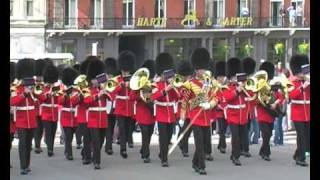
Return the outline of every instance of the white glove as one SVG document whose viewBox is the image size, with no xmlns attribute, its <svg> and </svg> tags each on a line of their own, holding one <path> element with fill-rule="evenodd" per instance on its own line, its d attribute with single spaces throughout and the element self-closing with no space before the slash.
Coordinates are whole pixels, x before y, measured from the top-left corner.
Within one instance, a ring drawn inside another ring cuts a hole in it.
<svg viewBox="0 0 320 180">
<path fill-rule="evenodd" d="M 201 103 L 199 106 L 203 108 L 205 110 L 209 110 L 211 108 L 211 104 L 208 102 L 204 102 L 206 103 Z"/>
</svg>

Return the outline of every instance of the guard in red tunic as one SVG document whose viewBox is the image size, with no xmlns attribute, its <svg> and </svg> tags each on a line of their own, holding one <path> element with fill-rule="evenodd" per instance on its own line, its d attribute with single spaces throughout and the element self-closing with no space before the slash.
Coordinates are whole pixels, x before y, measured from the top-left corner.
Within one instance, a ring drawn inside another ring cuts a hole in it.
<svg viewBox="0 0 320 180">
<path fill-rule="evenodd" d="M 151 101 L 150 97 L 151 93 L 151 89 L 142 89 L 138 90 L 132 90 L 130 93 L 130 99 L 134 100 L 134 114 L 141 130 L 142 140 L 142 145 L 140 150 L 141 158 L 142 158 L 144 163 L 149 163 L 151 162 L 150 157 L 150 141 L 153 133 L 155 121 L 155 117 L 153 115 L 153 104 Z M 149 80 L 151 81 L 155 74 L 154 60 L 146 60 L 142 66 L 143 67 L 148 69 L 150 74 L 149 76 Z"/>
<path fill-rule="evenodd" d="M 251 157 L 251 155 L 249 152 L 249 144 L 251 137 L 249 137 L 249 133 L 251 136 L 251 131 L 253 131 L 253 133 L 258 133 L 254 135 L 259 137 L 259 130 L 260 129 L 252 129 L 255 128 L 259 128 L 257 122 L 257 121 L 254 116 L 254 101 L 250 100 L 253 98 L 246 98 L 248 111 L 248 119 L 247 130 L 246 134 L 248 134 L 248 139 L 245 139 L 245 137 L 241 143 L 241 155 L 245 157 Z M 242 60 L 242 65 L 244 73 L 246 73 L 247 77 L 247 80 L 255 71 L 256 65 L 256 61 L 250 57 L 247 57 Z M 247 91 L 248 93 L 251 97 L 255 95 L 254 94 L 252 91 L 248 90 Z M 256 126 L 251 126 L 251 124 L 253 124 Z M 249 129 L 251 128 L 252 130 Z"/>
<path fill-rule="evenodd" d="M 222 153 L 226 153 L 226 139 L 225 135 L 227 126 L 227 124 L 226 120 L 224 116 L 224 109 L 226 105 L 225 101 L 222 95 L 222 90 L 219 90 L 217 93 L 217 98 L 219 99 L 219 103 L 217 105 L 213 110 L 215 114 L 215 117 L 218 122 L 218 126 L 219 132 L 218 131 L 219 137 L 218 150 Z M 226 83 L 226 71 L 225 73 L 226 66 L 226 62 L 224 61 L 219 61 L 215 63 L 215 74 L 214 72 L 215 77 L 217 80 L 221 85 L 225 85 Z"/>
<path fill-rule="evenodd" d="M 87 122 L 86 113 L 88 107 L 87 106 L 83 101 L 85 93 L 86 92 L 82 92 L 78 94 L 79 98 L 79 103 L 76 108 L 76 112 L 75 114 L 78 124 L 78 129 L 80 132 L 80 136 L 84 137 L 83 138 L 83 147 L 81 151 L 82 161 L 83 164 L 86 165 L 91 163 L 91 145 L 90 143 L 91 139 L 89 130 L 87 126 Z M 87 72 L 88 65 L 90 64 L 91 60 L 90 61 L 91 57 L 90 55 L 88 58 L 81 63 L 80 69 L 80 73 L 81 75 L 85 75 Z"/>
<path fill-rule="evenodd" d="M 35 147 L 34 151 L 37 155 L 38 154 L 42 152 L 41 145 L 41 141 L 43 134 L 43 125 L 40 114 L 39 113 L 39 101 L 37 101 L 36 104 L 36 110 L 37 114 L 36 116 L 37 124 L 37 128 L 35 129 L 34 138 Z M 44 69 L 47 65 L 46 61 L 42 59 L 39 59 L 35 61 L 35 72 L 36 84 L 40 84 L 39 85 L 43 84 L 43 71 Z"/>
<path fill-rule="evenodd" d="M 295 128 L 297 133 L 297 148 L 295 152 L 293 157 L 297 165 L 304 166 L 309 166 L 305 160 L 306 158 L 305 153 L 310 151 L 310 92 L 310 75 L 309 76 L 309 80 L 303 72 L 302 66 L 309 65 L 309 60 L 307 56 L 303 55 L 296 55 L 291 58 L 290 65 L 291 72 L 295 76 L 292 82 L 294 86 L 293 90 L 289 94 L 289 99 L 291 102 L 291 119 L 294 123 Z"/>
<path fill-rule="evenodd" d="M 105 151 L 108 155 L 112 155 L 113 153 L 112 147 L 114 131 L 115 126 L 116 122 L 116 115 L 114 114 L 114 110 L 113 103 L 115 103 L 114 98 L 115 97 L 110 97 L 113 99 L 107 104 L 108 116 L 108 126 L 106 134 L 106 138 Z M 107 78 L 109 79 L 114 77 L 118 75 L 119 73 L 118 69 L 117 68 L 117 63 L 115 59 L 111 57 L 104 59 L 104 61 L 106 69 Z"/>
<path fill-rule="evenodd" d="M 247 97 L 243 90 L 243 85 L 238 82 L 236 74 L 240 73 L 242 72 L 241 67 L 241 61 L 237 58 L 230 58 L 227 62 L 227 76 L 229 80 L 228 88 L 223 90 L 223 96 L 227 104 L 225 110 L 226 118 L 231 131 L 232 136 L 231 143 L 232 147 L 232 151 L 230 159 L 232 160 L 235 165 L 240 166 L 241 164 L 239 159 L 241 150 L 241 144 L 244 140 L 244 138 L 248 139 L 247 132 L 248 115 L 247 110 L 247 104 L 245 98 Z"/>
<path fill-rule="evenodd" d="M 58 79 L 58 71 L 57 67 L 50 65 L 45 68 L 43 74 L 43 79 L 46 84 L 41 94 L 37 96 L 39 100 L 40 104 L 40 111 L 41 119 L 42 119 L 45 131 L 45 141 L 47 145 L 48 155 L 50 157 L 54 155 L 53 151 L 54 145 L 54 141 L 57 127 L 58 115 L 58 99 L 60 88 L 60 84 L 57 83 Z"/>
<path fill-rule="evenodd" d="M 130 73 L 134 71 L 136 58 L 135 54 L 129 51 L 124 51 L 119 54 L 118 60 L 119 70 L 121 71 L 121 75 L 117 77 L 117 87 L 112 94 L 115 98 L 114 108 L 115 106 L 114 114 L 116 115 L 119 126 L 120 140 L 120 155 L 125 159 L 128 157 L 126 147 L 127 143 L 130 148 L 134 147 L 133 146 L 133 142 L 132 135 L 135 123 L 132 117 L 133 115 L 133 101 L 128 98 L 131 90 L 129 87 L 129 81 L 131 76 Z"/>
<path fill-rule="evenodd" d="M 10 106 L 10 150 L 11 150 L 13 139 L 14 141 L 14 135 L 16 131 L 15 121 L 14 108 L 16 107 Z M 16 83 L 17 81 L 15 73 L 17 72 L 15 71 L 16 63 L 14 62 L 10 62 L 10 93 L 15 93 L 13 92 L 17 89 L 15 88 L 17 84 Z M 11 169 L 11 164 L 10 167 Z"/>
<path fill-rule="evenodd" d="M 83 143 L 82 139 L 83 135 L 82 137 L 81 128 L 80 130 L 79 126 L 77 126 L 75 134 L 76 136 L 76 145 L 77 143 L 76 149 L 82 149 L 82 141 Z M 73 69 L 77 71 L 79 74 L 80 72 L 80 66 L 82 65 L 78 64 L 75 64 L 73 67 Z"/>
<path fill-rule="evenodd" d="M 189 108 L 190 123 L 192 124 L 192 128 L 194 136 L 195 146 L 195 151 L 192 162 L 192 166 L 196 172 L 202 175 L 206 174 L 205 167 L 206 169 L 205 162 L 206 155 L 208 148 L 208 136 L 211 136 L 211 129 L 210 131 L 212 112 L 212 108 L 214 108 L 217 103 L 212 86 L 211 79 L 211 74 L 206 74 L 209 68 L 210 58 L 209 52 L 204 48 L 198 48 L 193 51 L 191 58 L 192 65 L 195 70 L 195 75 L 190 81 L 188 89 L 189 89 L 190 93 L 188 96 Z"/>
<path fill-rule="evenodd" d="M 34 74 L 34 59 L 23 59 L 19 60 L 16 66 L 17 74 L 16 72 L 17 78 L 20 81 L 13 92 L 11 92 L 10 102 L 10 106 L 15 106 L 14 116 L 16 124 L 19 140 L 19 146 L 18 144 L 19 152 L 20 164 L 21 174 L 24 175 L 31 171 L 29 167 L 30 165 L 30 155 L 34 130 L 37 126 L 36 118 L 35 105 L 35 98 L 33 94 L 34 80 L 33 78 Z"/>
<path fill-rule="evenodd" d="M 179 120 L 183 121 L 183 124 L 179 131 L 178 136 L 179 137 L 181 133 L 185 130 L 190 123 L 189 107 L 188 109 L 189 105 L 186 100 L 183 96 L 181 96 L 178 102 L 178 110 L 176 114 L 177 119 L 179 122 Z M 194 70 L 190 62 L 185 60 L 180 62 L 177 68 L 177 74 L 178 74 L 184 77 L 182 81 L 189 81 L 192 77 L 194 74 Z M 191 127 L 184 135 L 182 139 L 179 144 L 179 148 L 180 148 L 184 157 L 189 157 L 188 150 L 188 140 L 192 131 Z M 187 91 L 183 88 L 185 87 L 180 87 L 179 90 L 180 94 L 187 93 Z"/>
<path fill-rule="evenodd" d="M 86 103 L 88 108 L 86 113 L 87 123 L 87 127 L 89 128 L 93 153 L 92 156 L 92 161 L 94 164 L 94 169 L 100 169 L 101 155 L 101 150 L 105 137 L 106 130 L 108 126 L 108 119 L 106 107 L 107 101 L 109 101 L 110 97 L 108 93 L 106 93 L 104 89 L 100 88 L 101 86 L 96 78 L 100 74 L 104 73 L 105 68 L 103 62 L 97 58 L 91 62 L 88 67 L 87 74 L 87 79 L 89 83 L 90 89 L 90 95 L 84 98 L 84 103 Z"/>
<path fill-rule="evenodd" d="M 77 120 L 75 116 L 76 107 L 79 102 L 80 99 L 78 95 L 76 94 L 80 93 L 75 89 L 72 87 L 74 81 L 79 74 L 75 69 L 71 68 L 65 68 L 62 73 L 62 83 L 63 83 L 65 87 L 62 94 L 58 97 L 58 103 L 62 106 L 60 110 L 59 115 L 60 123 L 63 128 L 65 135 L 65 156 L 67 160 L 73 160 L 72 145 L 73 135 L 75 134 L 78 124 Z"/>
<path fill-rule="evenodd" d="M 175 118 L 176 108 L 176 102 L 178 101 L 179 95 L 178 91 L 174 88 L 172 82 L 173 76 L 165 77 L 164 71 L 168 70 L 173 73 L 174 68 L 173 59 L 171 55 L 167 53 L 160 53 L 156 59 L 156 72 L 158 76 L 161 76 L 160 80 L 157 82 L 152 92 L 151 98 L 154 103 L 154 114 L 157 122 L 159 133 L 159 142 L 160 152 L 159 157 L 161 160 L 162 167 L 169 167 L 168 160 L 168 148 L 170 140 L 170 136 L 172 135 L 175 124 L 176 116 Z"/>
<path fill-rule="evenodd" d="M 270 161 L 270 153 L 271 155 L 270 146 L 270 139 L 272 135 L 273 126 L 275 119 L 278 116 L 270 112 L 270 109 L 275 112 L 276 112 L 277 108 L 280 106 L 284 99 L 284 96 L 279 89 L 273 91 L 273 89 L 270 95 L 273 100 L 272 104 L 269 104 L 263 105 L 258 99 L 256 100 L 257 104 L 255 107 L 255 110 L 257 118 L 261 132 L 263 141 L 259 153 L 263 160 Z M 273 79 L 274 75 L 274 65 L 270 62 L 265 62 L 263 63 L 262 63 L 259 70 L 263 70 L 267 72 L 268 76 L 268 82 Z"/>
</svg>

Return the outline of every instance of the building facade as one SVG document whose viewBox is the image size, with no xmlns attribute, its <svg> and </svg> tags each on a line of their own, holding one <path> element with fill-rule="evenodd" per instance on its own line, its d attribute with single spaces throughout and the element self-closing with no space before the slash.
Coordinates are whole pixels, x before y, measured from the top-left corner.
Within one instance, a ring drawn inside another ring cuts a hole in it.
<svg viewBox="0 0 320 180">
<path fill-rule="evenodd" d="M 92 44 L 98 42 L 97 53 L 100 58 L 115 57 L 123 50 L 130 50 L 136 53 L 140 65 L 146 59 L 154 59 L 161 52 L 170 52 L 177 61 L 190 58 L 192 50 L 198 47 L 206 47 L 210 52 L 212 58 L 216 60 L 225 60 L 233 55 L 242 58 L 249 55 L 258 61 L 263 60 L 273 61 L 280 60 L 287 64 L 289 58 L 298 52 L 298 46 L 302 43 L 309 43 L 310 0 L 48 0 L 46 6 L 47 10 L 46 43 L 46 50 L 51 53 L 72 53 L 77 61 L 83 61 L 92 51 Z M 274 47 L 278 43 L 284 44 L 284 54 L 278 54 Z"/>
<path fill-rule="evenodd" d="M 46 38 L 45 33 L 45 28 L 47 16 L 46 9 L 46 0 L 10 0 L 10 59 L 16 59 L 21 56 L 28 54 L 35 54 L 44 53 L 45 51 Z"/>
</svg>

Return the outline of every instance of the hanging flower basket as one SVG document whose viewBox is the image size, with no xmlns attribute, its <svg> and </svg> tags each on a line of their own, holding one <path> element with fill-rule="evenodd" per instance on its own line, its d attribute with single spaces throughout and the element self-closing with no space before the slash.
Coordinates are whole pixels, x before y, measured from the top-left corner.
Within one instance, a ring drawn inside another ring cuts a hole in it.
<svg viewBox="0 0 320 180">
<path fill-rule="evenodd" d="M 305 54 L 305 55 L 309 53 L 309 43 L 304 43 L 306 42 L 299 44 L 298 47 L 298 53 L 301 54 Z"/>
<path fill-rule="evenodd" d="M 249 56 L 251 55 L 254 49 L 254 47 L 250 44 L 246 44 L 244 48 L 245 48 L 246 55 Z"/>
<path fill-rule="evenodd" d="M 280 56 L 284 54 L 284 44 L 282 43 L 276 43 L 274 47 L 276 55 L 279 55 Z"/>
</svg>

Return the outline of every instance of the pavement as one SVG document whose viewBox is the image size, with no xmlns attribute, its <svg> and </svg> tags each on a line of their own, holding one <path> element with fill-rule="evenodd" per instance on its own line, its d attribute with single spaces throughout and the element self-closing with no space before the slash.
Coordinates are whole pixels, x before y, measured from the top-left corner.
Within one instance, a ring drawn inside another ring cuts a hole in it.
<svg viewBox="0 0 320 180">
<path fill-rule="evenodd" d="M 207 175 L 202 176 L 194 172 L 191 166 L 194 149 L 193 137 L 189 137 L 189 151 L 190 157 L 183 157 L 179 148 L 176 148 L 174 152 L 169 156 L 169 168 L 163 168 L 158 157 L 159 150 L 158 141 L 158 135 L 154 134 L 151 143 L 151 163 L 145 165 L 140 158 L 139 152 L 141 145 L 141 133 L 134 133 L 134 148 L 128 148 L 128 158 L 123 160 L 119 153 L 119 145 L 113 144 L 114 154 L 110 156 L 105 153 L 103 147 L 101 153 L 101 170 L 94 170 L 92 164 L 88 165 L 82 165 L 80 150 L 76 149 L 74 139 L 73 146 L 74 161 L 67 161 L 63 155 L 64 147 L 59 144 L 59 130 L 56 137 L 54 150 L 55 156 L 48 158 L 45 144 L 42 144 L 43 153 L 39 154 L 35 154 L 33 150 L 31 153 L 31 163 L 30 167 L 32 171 L 27 175 L 20 175 L 20 171 L 17 144 L 17 139 L 14 140 L 12 149 L 10 155 L 12 168 L 10 170 L 10 179 L 15 180 L 100 180 L 104 179 L 109 180 L 123 180 L 127 179 L 134 180 L 142 180 L 146 179 L 159 180 L 193 180 L 191 179 L 239 180 L 243 179 L 248 180 L 266 180 L 279 179 L 302 180 L 310 179 L 310 166 L 306 167 L 301 167 L 296 165 L 292 158 L 294 152 L 296 147 L 296 136 L 294 131 L 286 132 L 284 138 L 284 146 L 271 146 L 271 162 L 263 161 L 258 154 L 261 144 L 261 140 L 258 145 L 250 145 L 251 158 L 240 157 L 242 166 L 234 166 L 229 159 L 231 151 L 230 142 L 231 138 L 227 138 L 227 154 L 221 154 L 217 149 L 218 139 L 218 135 L 214 135 L 212 139 L 213 144 L 212 146 L 214 161 L 210 162 L 206 161 L 206 166 Z M 176 141 L 176 136 L 173 136 L 172 142 Z M 307 161 L 309 164 L 309 157 Z"/>
</svg>

